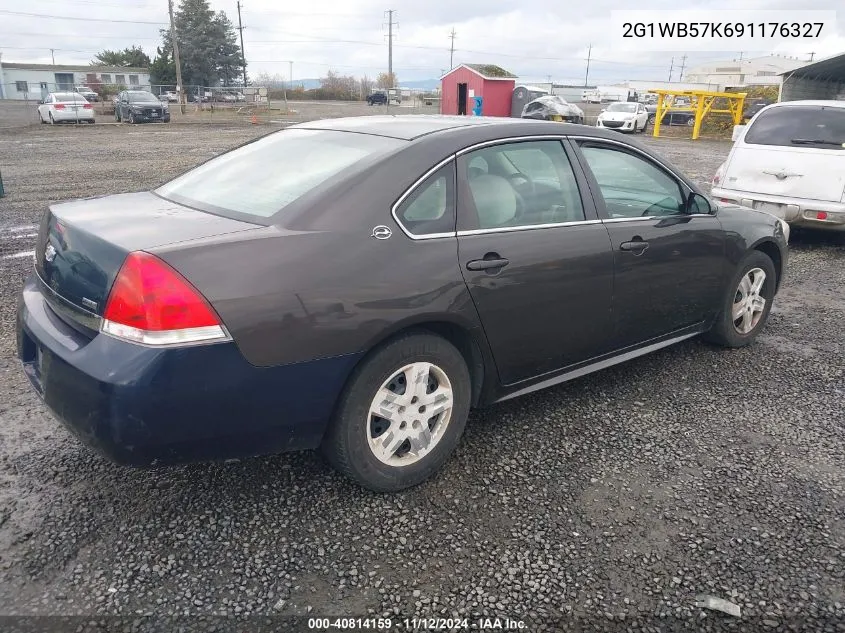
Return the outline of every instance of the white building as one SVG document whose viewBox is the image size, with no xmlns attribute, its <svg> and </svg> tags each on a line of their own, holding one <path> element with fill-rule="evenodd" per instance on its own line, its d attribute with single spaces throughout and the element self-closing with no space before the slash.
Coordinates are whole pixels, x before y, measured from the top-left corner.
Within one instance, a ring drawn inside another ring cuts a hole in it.
<svg viewBox="0 0 845 633">
<path fill-rule="evenodd" d="M 76 86 L 88 85 L 96 91 L 98 85 L 108 85 L 144 88 L 149 88 L 150 81 L 149 69 L 120 67 L 73 65 L 60 65 L 0 62 L 0 99 L 40 100 L 50 92 L 61 90 L 71 90 Z"/>
<path fill-rule="evenodd" d="M 714 62 L 691 68 L 684 74 L 684 79 L 688 82 L 714 85 L 713 90 L 722 91 L 726 88 L 759 85 L 781 85 L 781 74 L 801 68 L 810 62 L 796 58 L 772 54 L 767 56 L 743 59 L 738 58 Z"/>
</svg>

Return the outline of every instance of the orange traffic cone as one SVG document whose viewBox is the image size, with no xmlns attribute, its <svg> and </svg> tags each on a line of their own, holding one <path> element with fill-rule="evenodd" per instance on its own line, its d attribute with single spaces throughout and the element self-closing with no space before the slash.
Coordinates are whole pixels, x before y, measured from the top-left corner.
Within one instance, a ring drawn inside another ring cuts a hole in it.
<svg viewBox="0 0 845 633">
<path fill-rule="evenodd" d="M 250 120 L 252 124 L 256 124 L 258 123 L 256 115 L 253 114 Z"/>
</svg>

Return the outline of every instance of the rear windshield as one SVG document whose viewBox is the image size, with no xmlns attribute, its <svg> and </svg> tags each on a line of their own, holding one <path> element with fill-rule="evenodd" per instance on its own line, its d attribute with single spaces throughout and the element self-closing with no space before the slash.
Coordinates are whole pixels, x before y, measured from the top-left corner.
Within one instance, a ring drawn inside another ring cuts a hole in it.
<svg viewBox="0 0 845 633">
<path fill-rule="evenodd" d="M 745 143 L 765 145 L 818 147 L 828 149 L 842 149 L 845 142 L 845 108 L 820 106 L 784 106 L 773 108 L 759 115 L 745 135 Z"/>
<path fill-rule="evenodd" d="M 402 140 L 364 134 L 322 130 L 289 129 L 272 134 L 217 157 L 203 164 L 159 188 L 156 193 L 175 202 L 217 214 L 237 219 L 246 216 L 269 218 L 300 197 L 324 183 L 343 170 L 368 157 L 386 153 L 404 144 Z"/>
<path fill-rule="evenodd" d="M 71 93 L 54 93 L 55 99 L 60 102 L 83 102 L 86 100 L 80 94 L 76 93 Z"/>
</svg>

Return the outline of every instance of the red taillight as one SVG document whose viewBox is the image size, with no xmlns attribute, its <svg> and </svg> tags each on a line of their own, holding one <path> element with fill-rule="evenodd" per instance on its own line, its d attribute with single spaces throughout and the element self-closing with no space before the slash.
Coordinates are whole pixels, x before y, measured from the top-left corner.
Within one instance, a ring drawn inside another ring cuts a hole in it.
<svg viewBox="0 0 845 633">
<path fill-rule="evenodd" d="M 89 103 L 87 103 L 83 105 L 84 110 L 85 109 L 92 109 L 92 105 Z"/>
<path fill-rule="evenodd" d="M 53 108 L 57 110 L 61 110 L 65 109 L 65 105 L 63 104 L 55 104 Z"/>
<path fill-rule="evenodd" d="M 104 320 L 103 331 L 127 340 L 156 345 L 217 340 L 228 338 L 217 315 L 202 295 L 179 273 L 157 257 L 137 250 L 127 256 L 112 286 L 103 315 Z"/>
<path fill-rule="evenodd" d="M 827 212 L 822 211 L 818 211 L 816 214 L 816 219 L 821 220 L 826 220 L 828 216 Z"/>
</svg>

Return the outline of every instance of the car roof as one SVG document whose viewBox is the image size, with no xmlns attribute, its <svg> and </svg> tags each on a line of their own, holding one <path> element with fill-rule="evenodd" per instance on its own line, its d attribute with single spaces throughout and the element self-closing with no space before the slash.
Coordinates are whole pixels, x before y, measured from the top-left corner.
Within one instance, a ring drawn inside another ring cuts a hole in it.
<svg viewBox="0 0 845 633">
<path fill-rule="evenodd" d="M 523 133 L 532 134 L 565 134 L 571 129 L 560 126 L 572 124 L 505 117 L 454 116 L 444 115 L 392 115 L 390 116 L 366 116 L 318 120 L 292 125 L 288 129 L 332 130 L 376 135 L 411 141 L 427 135 L 455 130 L 473 128 L 478 129 L 482 128 L 487 132 L 499 133 L 503 136 L 515 136 Z M 577 134 L 605 137 L 605 134 L 596 133 L 597 128 L 578 126 Z"/>
<path fill-rule="evenodd" d="M 791 101 L 772 103 L 767 108 L 771 108 L 789 106 L 819 106 L 830 107 L 845 108 L 845 101 L 839 100 L 799 100 L 797 101 Z"/>
<path fill-rule="evenodd" d="M 383 136 L 406 140 L 413 140 L 437 132 L 473 126 L 506 126 L 525 123 L 523 119 L 499 117 L 459 116 L 437 115 L 386 115 L 384 116 L 367 116 L 320 120 L 303 123 L 291 126 L 293 128 L 331 130 L 353 132 Z"/>
</svg>

